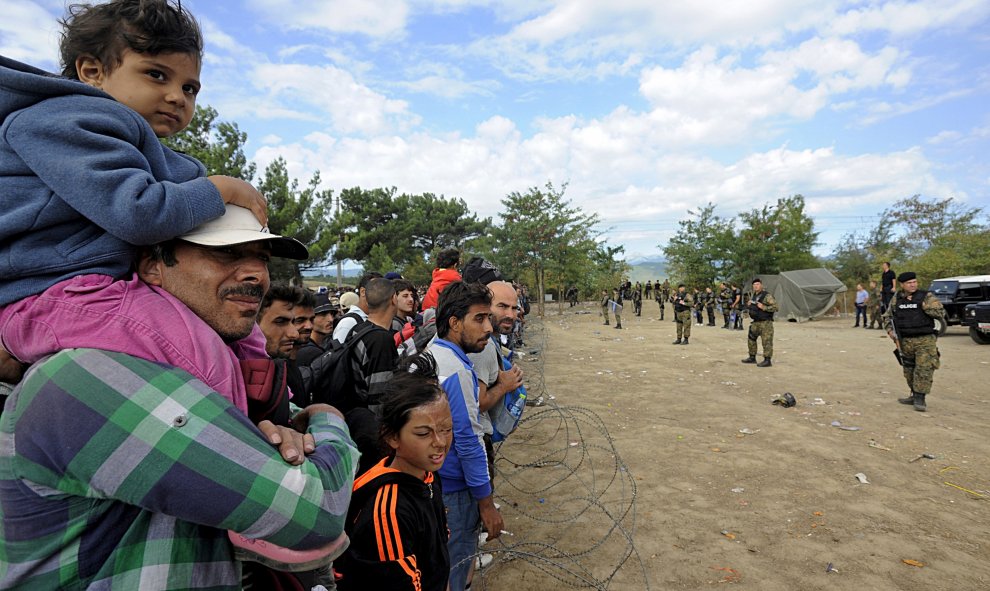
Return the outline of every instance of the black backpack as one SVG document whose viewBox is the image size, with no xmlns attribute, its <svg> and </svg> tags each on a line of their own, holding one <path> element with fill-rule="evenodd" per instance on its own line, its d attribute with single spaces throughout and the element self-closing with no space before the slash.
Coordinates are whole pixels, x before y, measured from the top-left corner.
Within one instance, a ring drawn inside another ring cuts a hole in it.
<svg viewBox="0 0 990 591">
<path fill-rule="evenodd" d="M 359 405 L 356 395 L 355 381 L 351 364 L 351 353 L 354 346 L 367 334 L 375 330 L 386 330 L 368 320 L 361 320 L 350 331 L 343 344 L 333 341 L 331 350 L 316 358 L 308 368 L 300 367 L 307 390 L 312 393 L 312 402 L 331 404 L 344 414 Z"/>
</svg>

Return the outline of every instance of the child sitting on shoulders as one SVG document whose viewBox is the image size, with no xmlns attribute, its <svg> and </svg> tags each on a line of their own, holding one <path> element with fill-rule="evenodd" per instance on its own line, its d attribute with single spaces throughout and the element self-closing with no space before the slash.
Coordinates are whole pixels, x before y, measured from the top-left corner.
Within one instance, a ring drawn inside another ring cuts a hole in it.
<svg viewBox="0 0 990 591">
<path fill-rule="evenodd" d="M 116 0 L 100 5 L 73 5 L 63 23 L 60 46 L 62 78 L 0 56 L 0 196 L 0 277 L 0 367 L 10 367 L 7 351 L 21 362 L 32 363 L 61 349 L 85 346 L 121 352 L 183 368 L 247 412 L 243 378 L 231 346 L 236 344 L 242 355 L 264 358 L 264 337 L 257 328 L 250 334 L 218 335 L 176 299 L 141 282 L 133 269 L 136 246 L 155 244 L 179 236 L 224 214 L 226 203 L 250 209 L 264 227 L 267 222 L 266 201 L 248 182 L 228 176 L 207 176 L 205 167 L 193 158 L 170 150 L 159 141 L 183 130 L 193 119 L 204 43 L 199 27 L 190 13 L 166 0 Z M 171 343 L 177 332 L 194 335 L 195 350 L 180 350 Z"/>
</svg>

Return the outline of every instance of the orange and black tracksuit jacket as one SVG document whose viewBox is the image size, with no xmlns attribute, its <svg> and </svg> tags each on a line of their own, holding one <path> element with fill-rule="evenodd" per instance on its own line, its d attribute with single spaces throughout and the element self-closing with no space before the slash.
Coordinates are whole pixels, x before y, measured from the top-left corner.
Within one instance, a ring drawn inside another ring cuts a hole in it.
<svg viewBox="0 0 990 591">
<path fill-rule="evenodd" d="M 337 584 L 340 591 L 380 589 L 392 591 L 445 591 L 449 577 L 448 530 L 439 479 L 428 471 L 422 480 L 389 467 L 390 458 L 385 458 L 355 481 L 345 529 L 351 543 L 344 555 L 333 563 L 338 576 Z"/>
</svg>

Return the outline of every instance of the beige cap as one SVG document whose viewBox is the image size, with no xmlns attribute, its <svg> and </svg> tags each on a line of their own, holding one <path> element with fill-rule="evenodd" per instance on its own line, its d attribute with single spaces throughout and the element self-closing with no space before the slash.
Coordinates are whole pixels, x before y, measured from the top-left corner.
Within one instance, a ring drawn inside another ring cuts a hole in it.
<svg viewBox="0 0 990 591">
<path fill-rule="evenodd" d="M 339 301 L 341 308 L 347 309 L 353 306 L 358 304 L 359 298 L 358 294 L 354 292 L 346 292 L 340 296 Z"/>
<path fill-rule="evenodd" d="M 270 243 L 273 256 L 305 261 L 309 256 L 307 247 L 297 240 L 270 233 L 267 226 L 263 226 L 249 209 L 227 203 L 225 215 L 197 227 L 178 238 L 184 241 L 205 246 L 228 246 L 266 240 Z"/>
</svg>

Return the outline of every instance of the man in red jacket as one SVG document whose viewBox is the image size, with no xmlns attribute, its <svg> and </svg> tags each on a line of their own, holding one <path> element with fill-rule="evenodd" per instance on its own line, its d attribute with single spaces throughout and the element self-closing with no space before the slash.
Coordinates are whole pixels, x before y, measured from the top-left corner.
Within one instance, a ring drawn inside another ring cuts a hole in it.
<svg viewBox="0 0 990 591">
<path fill-rule="evenodd" d="M 457 248 L 452 248 L 441 251 L 437 258 L 437 265 L 432 274 L 432 281 L 423 300 L 422 307 L 422 311 L 431 308 L 436 307 L 439 295 L 449 283 L 461 280 L 461 276 L 457 269 L 460 263 L 460 252 Z"/>
</svg>

